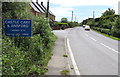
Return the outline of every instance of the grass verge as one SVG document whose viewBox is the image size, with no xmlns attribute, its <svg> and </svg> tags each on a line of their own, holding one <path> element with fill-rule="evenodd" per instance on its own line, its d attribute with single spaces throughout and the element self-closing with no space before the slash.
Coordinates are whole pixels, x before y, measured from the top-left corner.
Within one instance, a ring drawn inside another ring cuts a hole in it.
<svg viewBox="0 0 120 77">
<path fill-rule="evenodd" d="M 120 38 L 114 37 L 110 35 L 105 34 L 98 31 L 91 29 L 94 31 L 105 36 L 115 40 L 120 41 Z"/>
</svg>

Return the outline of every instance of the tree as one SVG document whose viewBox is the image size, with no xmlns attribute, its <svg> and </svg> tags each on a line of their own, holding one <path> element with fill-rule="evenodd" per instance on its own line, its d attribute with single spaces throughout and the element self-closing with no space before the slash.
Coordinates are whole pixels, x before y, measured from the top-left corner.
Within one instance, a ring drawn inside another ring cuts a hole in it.
<svg viewBox="0 0 120 77">
<path fill-rule="evenodd" d="M 107 16 L 115 14 L 115 10 L 108 8 L 108 10 L 106 10 L 103 14 L 102 12 L 102 16 Z"/>
<path fill-rule="evenodd" d="M 61 22 L 66 23 L 67 23 L 68 19 L 67 21 L 67 17 L 66 19 L 65 17 L 61 19 Z"/>
<path fill-rule="evenodd" d="M 112 28 L 112 35 L 116 37 L 120 38 L 120 17 L 119 17 L 117 18 L 116 19 L 114 27 L 113 25 Z"/>
</svg>

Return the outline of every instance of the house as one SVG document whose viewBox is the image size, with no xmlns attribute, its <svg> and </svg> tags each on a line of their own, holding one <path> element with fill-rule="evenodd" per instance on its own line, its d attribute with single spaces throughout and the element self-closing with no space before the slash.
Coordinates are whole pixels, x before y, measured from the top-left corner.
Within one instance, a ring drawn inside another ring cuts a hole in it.
<svg viewBox="0 0 120 77">
<path fill-rule="evenodd" d="M 31 8 L 31 12 L 35 15 L 37 16 L 46 15 L 47 11 L 47 9 L 43 4 L 43 3 L 42 1 L 40 5 L 38 2 L 39 1 L 35 2 L 31 2 L 30 4 Z M 49 9 L 48 17 L 50 20 L 51 21 L 55 21 L 55 16 Z"/>
</svg>

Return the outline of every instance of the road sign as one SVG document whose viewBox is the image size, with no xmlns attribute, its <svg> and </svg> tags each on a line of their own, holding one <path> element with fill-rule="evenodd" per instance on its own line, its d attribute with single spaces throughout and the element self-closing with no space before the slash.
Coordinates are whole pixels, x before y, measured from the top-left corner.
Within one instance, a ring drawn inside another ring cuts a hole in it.
<svg viewBox="0 0 120 77">
<path fill-rule="evenodd" d="M 5 19 L 4 22 L 4 27 L 6 28 L 4 28 L 6 36 L 15 37 L 31 37 L 32 35 L 32 24 L 31 20 L 19 19 Z"/>
</svg>

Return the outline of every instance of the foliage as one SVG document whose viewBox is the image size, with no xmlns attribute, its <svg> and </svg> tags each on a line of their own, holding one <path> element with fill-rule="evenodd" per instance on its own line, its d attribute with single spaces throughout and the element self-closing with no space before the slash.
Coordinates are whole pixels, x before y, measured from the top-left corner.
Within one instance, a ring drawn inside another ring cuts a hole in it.
<svg viewBox="0 0 120 77">
<path fill-rule="evenodd" d="M 63 23 L 67 23 L 68 19 L 67 21 L 67 18 L 63 17 L 65 18 L 61 18 L 61 22 Z"/>
<path fill-rule="evenodd" d="M 68 57 L 68 55 L 64 54 L 63 57 Z"/>
<path fill-rule="evenodd" d="M 120 17 L 116 19 L 115 24 L 112 28 L 112 32 L 111 30 L 113 36 L 120 38 Z"/>
<path fill-rule="evenodd" d="M 86 25 L 90 25 L 91 28 L 105 34 L 120 38 L 120 27 L 119 29 L 120 25 L 120 16 L 119 15 L 115 15 L 115 14 L 114 10 L 109 8 L 109 9 L 105 11 L 101 17 L 97 18 L 96 17 L 94 21 L 93 22 L 92 18 L 87 19 L 82 22 L 82 24 Z"/>
<path fill-rule="evenodd" d="M 110 29 L 99 28 L 97 27 L 93 27 L 93 29 L 101 32 L 101 33 L 110 34 Z"/>
<path fill-rule="evenodd" d="M 54 25 L 57 26 L 61 25 L 66 26 L 68 26 L 68 23 L 65 23 L 55 22 Z"/>
<path fill-rule="evenodd" d="M 48 62 L 51 57 L 51 52 L 52 46 L 56 38 L 54 34 L 51 31 L 50 25 L 48 24 L 49 22 L 46 18 L 37 16 L 34 16 L 30 11 L 30 7 L 29 3 L 21 2 L 8 2 L 10 3 L 4 2 L 6 3 L 3 3 L 4 8 L 2 8 L 3 11 L 2 16 L 3 14 L 3 19 L 31 19 L 32 21 L 32 28 L 33 36 L 31 37 L 8 37 L 4 35 L 4 23 L 3 26 L 3 36 L 2 49 L 3 53 L 2 60 L 2 69 L 3 75 L 25 75 L 27 76 L 36 74 L 39 75 L 45 74 L 45 73 L 48 69 L 46 67 Z"/>
<path fill-rule="evenodd" d="M 63 70 L 59 72 L 61 73 L 59 74 L 64 75 L 69 75 L 70 71 L 68 70 Z"/>
<path fill-rule="evenodd" d="M 68 22 L 68 23 L 70 27 L 74 27 L 79 26 L 78 23 L 79 22 Z"/>
<path fill-rule="evenodd" d="M 115 14 L 115 10 L 108 8 L 108 10 L 106 10 L 103 14 L 102 12 L 102 16 L 107 16 Z"/>
<path fill-rule="evenodd" d="M 93 31 L 96 31 L 98 33 L 110 38 L 115 40 L 120 41 L 120 38 L 114 37 L 114 36 L 103 33 L 100 32 L 96 30 Z"/>
</svg>

